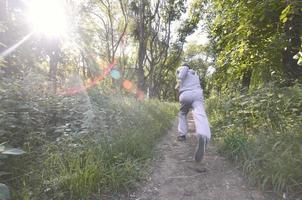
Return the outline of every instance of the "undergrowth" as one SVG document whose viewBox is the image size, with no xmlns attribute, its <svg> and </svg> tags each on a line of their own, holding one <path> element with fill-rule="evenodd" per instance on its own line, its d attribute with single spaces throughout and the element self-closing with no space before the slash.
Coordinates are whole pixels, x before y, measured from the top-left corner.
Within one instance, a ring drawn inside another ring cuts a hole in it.
<svg viewBox="0 0 302 200">
<path fill-rule="evenodd" d="M 207 104 L 214 137 L 218 141 L 219 151 L 242 166 L 244 171 L 252 182 L 266 189 L 271 188 L 281 194 L 288 193 L 294 196 L 301 196 L 302 186 L 302 119 L 302 90 L 301 85 L 297 85 L 289 88 L 265 88 L 246 94 L 236 94 L 221 96 L 213 95 L 208 99 Z"/>
<path fill-rule="evenodd" d="M 176 105 L 172 103 L 166 103 L 155 100 L 141 101 L 118 94 L 112 95 L 103 95 L 95 89 L 86 94 L 81 93 L 74 96 L 64 97 L 53 97 L 51 101 L 54 105 L 50 108 L 55 108 L 56 124 L 52 131 L 53 135 L 39 136 L 26 135 L 23 148 L 27 153 L 21 157 L 9 159 L 7 166 L 14 166 L 6 169 L 12 174 L 5 179 L 5 183 L 11 187 L 13 199 L 33 200 L 38 199 L 87 199 L 100 196 L 105 193 L 123 192 L 132 189 L 144 177 L 143 170 L 147 161 L 151 158 L 156 140 L 164 134 L 171 125 L 177 111 Z"/>
</svg>

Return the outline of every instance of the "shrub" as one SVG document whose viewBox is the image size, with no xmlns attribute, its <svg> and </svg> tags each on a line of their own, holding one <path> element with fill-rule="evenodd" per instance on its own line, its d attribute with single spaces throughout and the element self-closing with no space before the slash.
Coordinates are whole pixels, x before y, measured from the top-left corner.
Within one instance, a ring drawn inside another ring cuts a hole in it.
<svg viewBox="0 0 302 200">
<path fill-rule="evenodd" d="M 45 137 L 40 146 L 34 146 L 31 139 L 25 137 L 27 144 L 25 149 L 28 153 L 20 159 L 12 159 L 9 165 L 18 166 L 23 163 L 23 168 L 16 167 L 11 171 L 12 175 L 7 180 L 8 184 L 12 186 L 12 193 L 13 199 L 87 199 L 94 194 L 98 195 L 107 192 L 120 192 L 133 188 L 142 177 L 145 163 L 152 157 L 152 151 L 156 141 L 171 125 L 177 110 L 175 104 L 162 102 L 155 100 L 140 101 L 135 99 L 116 94 L 111 96 L 104 96 L 96 89 L 92 89 L 87 93 L 83 93 L 67 97 L 53 97 L 52 101 L 55 106 L 51 107 L 51 111 L 55 111 L 57 121 L 49 133 L 54 135 L 50 137 Z"/>
<path fill-rule="evenodd" d="M 302 167 L 302 151 L 301 147 L 302 143 L 302 135 L 301 131 L 302 125 L 302 117 L 301 113 L 302 105 L 302 89 L 300 84 L 289 88 L 265 88 L 246 94 L 234 94 L 227 96 L 220 97 L 213 95 L 207 102 L 208 110 L 214 136 L 219 145 L 219 151 L 234 160 L 241 165 L 252 181 L 263 187 L 271 187 L 276 191 L 293 193 L 302 189 L 302 177 L 301 173 Z"/>
</svg>

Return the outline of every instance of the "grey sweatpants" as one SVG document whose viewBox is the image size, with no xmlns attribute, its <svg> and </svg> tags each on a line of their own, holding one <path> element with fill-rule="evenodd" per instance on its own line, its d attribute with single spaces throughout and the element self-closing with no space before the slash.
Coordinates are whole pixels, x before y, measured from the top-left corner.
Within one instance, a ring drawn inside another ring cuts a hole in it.
<svg viewBox="0 0 302 200">
<path fill-rule="evenodd" d="M 194 90 L 192 91 L 186 91 L 182 92 L 179 98 L 180 103 L 179 122 L 178 127 L 178 131 L 180 135 L 186 135 L 188 131 L 187 122 L 187 115 L 190 109 L 191 108 L 192 108 L 196 131 L 196 134 L 204 136 L 209 140 L 211 138 L 211 134 L 208 119 L 205 110 L 203 100 L 203 94 L 202 90 Z"/>
</svg>

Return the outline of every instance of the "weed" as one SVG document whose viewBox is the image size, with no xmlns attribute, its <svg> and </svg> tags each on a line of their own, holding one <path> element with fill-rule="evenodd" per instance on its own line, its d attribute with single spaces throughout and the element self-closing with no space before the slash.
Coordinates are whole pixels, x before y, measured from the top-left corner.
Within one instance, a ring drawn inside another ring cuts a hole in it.
<svg viewBox="0 0 302 200">
<path fill-rule="evenodd" d="M 24 158 L 29 166 L 23 171 L 17 170 L 16 173 L 23 175 L 23 185 L 13 181 L 10 183 L 14 188 L 13 199 L 87 199 L 94 195 L 110 192 L 120 192 L 132 189 L 144 176 L 143 172 L 145 167 L 146 161 L 153 156 L 153 150 L 156 140 L 161 137 L 171 125 L 172 120 L 175 118 L 177 107 L 174 103 L 166 103 L 155 100 L 139 101 L 129 98 L 104 97 L 96 98 L 97 94 L 90 94 L 90 102 L 88 116 L 84 113 L 84 119 L 78 118 L 77 113 L 73 114 L 71 119 L 76 120 L 77 125 L 73 125 L 73 130 L 79 130 L 75 133 L 71 132 L 64 127 L 64 134 L 51 143 L 46 143 L 37 149 L 41 154 L 29 154 Z M 32 176 L 24 176 L 28 171 L 33 172 Z M 60 113 L 63 115 L 69 118 L 67 113 Z M 23 160 L 17 160 L 15 166 Z M 77 100 L 73 100 L 76 107 L 77 105 Z M 71 124 L 75 122 L 71 121 L 64 123 Z M 83 117 L 83 113 L 79 113 L 79 117 Z M 36 158 L 30 157 L 32 155 L 36 155 Z M 15 191 L 23 191 L 21 194 Z"/>
<path fill-rule="evenodd" d="M 302 151 L 301 147 L 302 143 L 302 136 L 301 132 L 302 124 L 302 117 L 301 113 L 302 103 L 302 90 L 300 85 L 289 88 L 264 88 L 246 95 L 238 94 L 233 94 L 228 96 L 220 97 L 213 95 L 207 102 L 211 124 L 215 139 L 218 140 L 219 147 L 219 151 L 227 156 L 241 165 L 252 182 L 257 184 L 263 188 L 270 187 L 281 193 L 284 192 L 293 193 L 302 189 L 302 177 L 301 173 L 302 169 Z"/>
</svg>

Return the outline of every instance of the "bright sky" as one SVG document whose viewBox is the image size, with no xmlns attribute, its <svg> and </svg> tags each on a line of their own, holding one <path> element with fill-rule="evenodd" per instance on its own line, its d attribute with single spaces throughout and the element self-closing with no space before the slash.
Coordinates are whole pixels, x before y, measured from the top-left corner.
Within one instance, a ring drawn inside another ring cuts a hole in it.
<svg viewBox="0 0 302 200">
<path fill-rule="evenodd" d="M 186 39 L 187 43 L 186 42 L 185 47 L 186 49 L 186 44 L 191 43 L 200 44 L 204 45 L 208 43 L 209 41 L 207 37 L 208 35 L 205 30 L 204 31 L 201 27 L 202 21 L 200 21 L 198 27 L 193 34 L 188 36 Z M 180 27 L 181 23 L 182 22 L 175 22 L 172 27 L 172 33 L 173 31 L 174 35 L 172 35 L 172 41 L 175 41 L 177 36 L 177 29 Z"/>
<path fill-rule="evenodd" d="M 209 41 L 207 37 L 208 35 L 206 31 L 202 29 L 201 24 L 202 26 L 203 21 L 201 20 L 199 23 L 198 28 L 193 34 L 187 37 L 187 42 L 193 42 L 197 44 L 201 44 L 204 45 L 208 43 Z"/>
<path fill-rule="evenodd" d="M 185 44 L 184 48 L 186 48 L 186 44 L 190 43 L 201 44 L 203 45 L 208 43 L 207 33 L 206 32 L 202 27 L 202 26 L 204 22 L 201 19 L 198 25 L 198 26 L 198 27 L 193 34 L 187 37 L 186 39 L 187 43 Z M 184 21 L 187 17 L 188 19 L 188 13 L 186 13 L 181 17 L 180 21 L 177 21 L 172 24 L 172 31 L 174 34 L 172 37 L 172 41 L 175 41 L 177 36 L 177 30 L 180 26 L 183 20 Z M 187 0 L 186 5 L 188 8 L 190 4 L 191 4 L 193 0 Z"/>
</svg>

